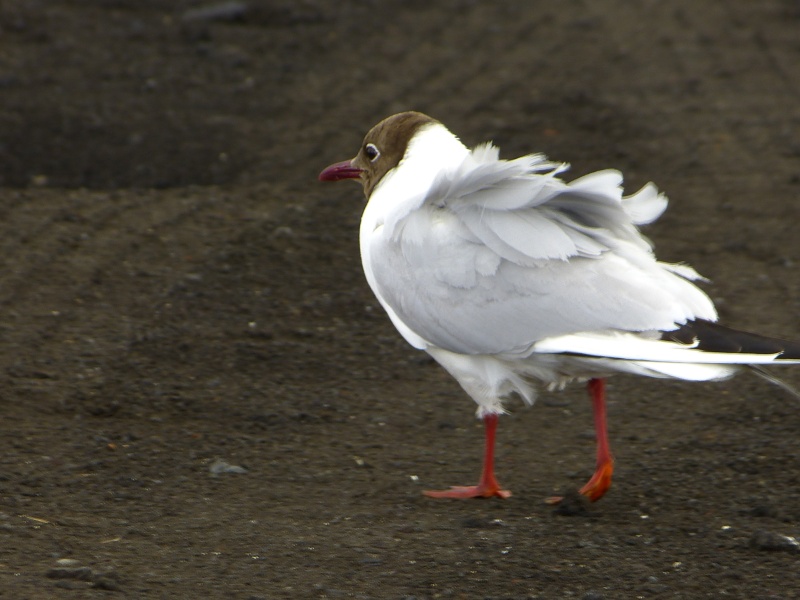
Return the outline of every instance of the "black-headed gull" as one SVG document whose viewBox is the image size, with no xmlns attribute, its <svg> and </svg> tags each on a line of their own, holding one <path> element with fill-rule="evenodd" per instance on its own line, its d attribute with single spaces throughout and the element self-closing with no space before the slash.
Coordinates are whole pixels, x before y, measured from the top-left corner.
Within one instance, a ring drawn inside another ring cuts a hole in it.
<svg viewBox="0 0 800 600">
<path fill-rule="evenodd" d="M 504 399 L 515 394 L 532 404 L 536 394 L 532 381 L 542 381 L 549 389 L 560 388 L 572 380 L 588 381 L 597 436 L 597 465 L 593 476 L 579 492 L 594 502 L 610 488 L 613 466 L 606 430 L 604 378 L 618 372 L 697 381 L 727 379 L 745 366 L 800 363 L 800 344 L 733 330 L 716 324 L 717 314 L 711 299 L 691 282 L 702 278 L 689 266 L 659 262 L 636 226 L 657 220 L 668 204 L 652 183 L 630 196 L 622 196 L 621 174 L 613 169 L 595 172 L 568 183 L 557 177 L 568 165 L 550 162 L 541 153 L 501 161 L 497 148 L 487 143 L 471 150 L 438 121 L 418 112 L 403 112 L 383 120 L 368 132 L 355 159 L 329 166 L 318 177 L 324 181 L 359 179 L 368 200 L 360 224 L 360 252 L 367 281 L 401 335 L 413 346 L 427 352 L 456 379 L 478 405 L 477 414 L 486 423 L 484 465 L 479 485 L 424 492 L 427 496 L 453 498 L 509 496 L 494 477 L 494 438 Z"/>
</svg>

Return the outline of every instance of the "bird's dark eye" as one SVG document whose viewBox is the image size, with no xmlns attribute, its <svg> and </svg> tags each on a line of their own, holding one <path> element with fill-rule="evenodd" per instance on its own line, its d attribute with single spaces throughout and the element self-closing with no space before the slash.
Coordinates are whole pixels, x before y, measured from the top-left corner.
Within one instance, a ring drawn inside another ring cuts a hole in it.
<svg viewBox="0 0 800 600">
<path fill-rule="evenodd" d="M 365 154 L 370 161 L 371 162 L 375 162 L 378 158 L 380 156 L 380 152 L 376 146 L 372 143 L 368 143 L 364 149 Z"/>
</svg>

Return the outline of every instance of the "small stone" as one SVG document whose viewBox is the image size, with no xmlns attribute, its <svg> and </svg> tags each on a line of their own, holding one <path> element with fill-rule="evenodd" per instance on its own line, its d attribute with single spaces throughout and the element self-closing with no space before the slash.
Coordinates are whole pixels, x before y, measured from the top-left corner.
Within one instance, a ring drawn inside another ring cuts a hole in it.
<svg viewBox="0 0 800 600">
<path fill-rule="evenodd" d="M 56 561 L 56 564 L 60 567 L 75 567 L 79 564 L 78 560 L 70 558 L 61 558 Z"/>
<path fill-rule="evenodd" d="M 793 537 L 777 533 L 764 530 L 757 530 L 751 537 L 749 541 L 750 547 L 757 550 L 768 551 L 777 551 L 800 552 L 800 542 Z"/>
<path fill-rule="evenodd" d="M 212 475 L 229 474 L 244 474 L 248 472 L 245 468 L 237 465 L 233 465 L 221 459 L 217 459 L 209 466 L 209 471 Z"/>
<path fill-rule="evenodd" d="M 577 490 L 569 490 L 554 506 L 554 513 L 561 516 L 586 516 L 591 514 L 589 507 L 590 501 Z"/>
</svg>

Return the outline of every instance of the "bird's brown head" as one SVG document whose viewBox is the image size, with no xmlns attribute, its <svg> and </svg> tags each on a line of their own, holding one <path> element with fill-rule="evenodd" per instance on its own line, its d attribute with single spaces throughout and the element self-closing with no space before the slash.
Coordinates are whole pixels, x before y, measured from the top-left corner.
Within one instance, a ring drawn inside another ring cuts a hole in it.
<svg viewBox="0 0 800 600">
<path fill-rule="evenodd" d="M 409 142 L 420 128 L 438 121 L 422 113 L 410 111 L 396 114 L 385 119 L 373 127 L 366 135 L 358 153 L 353 159 L 331 165 L 322 171 L 319 176 L 320 181 L 338 181 L 344 179 L 359 179 L 363 186 L 365 195 L 368 199 L 376 186 L 389 171 L 397 166 L 405 155 Z"/>
</svg>

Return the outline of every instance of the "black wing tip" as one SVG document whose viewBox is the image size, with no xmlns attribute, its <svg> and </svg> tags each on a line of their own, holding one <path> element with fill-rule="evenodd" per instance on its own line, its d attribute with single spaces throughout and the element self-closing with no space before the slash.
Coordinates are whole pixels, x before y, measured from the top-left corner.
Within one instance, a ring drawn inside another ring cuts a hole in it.
<svg viewBox="0 0 800 600">
<path fill-rule="evenodd" d="M 684 344 L 695 344 L 698 350 L 709 352 L 779 355 L 778 359 L 800 359 L 800 342 L 771 337 L 735 329 L 706 320 L 692 320 L 672 331 L 662 332 L 661 339 L 678 342 Z"/>
</svg>

